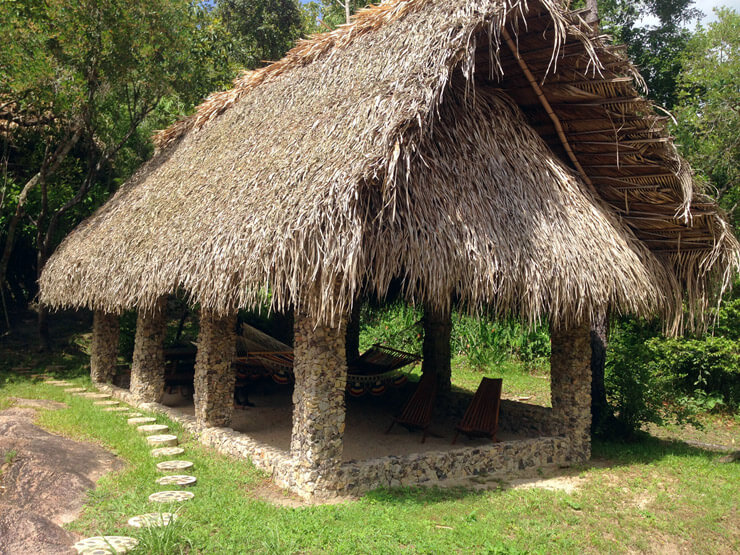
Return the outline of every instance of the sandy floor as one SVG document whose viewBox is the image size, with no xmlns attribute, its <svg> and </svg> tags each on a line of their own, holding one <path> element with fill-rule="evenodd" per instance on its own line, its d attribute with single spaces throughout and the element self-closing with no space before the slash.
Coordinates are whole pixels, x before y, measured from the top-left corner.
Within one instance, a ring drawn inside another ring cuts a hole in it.
<svg viewBox="0 0 740 555">
<path fill-rule="evenodd" d="M 421 443 L 422 432 L 410 432 L 396 424 L 388 435 L 384 433 L 412 391 L 402 388 L 397 390 L 390 390 L 382 396 L 366 395 L 358 398 L 348 397 L 343 460 L 358 460 L 431 451 L 449 450 L 458 447 L 468 447 L 490 444 L 490 439 L 469 439 L 464 436 L 458 438 L 456 445 L 450 445 L 455 433 L 456 419 L 436 418 L 430 427 L 430 434 L 425 443 Z M 248 397 L 255 407 L 234 410 L 233 428 L 248 435 L 261 442 L 283 450 L 289 450 L 292 421 L 292 386 L 279 386 L 275 384 L 268 384 L 263 388 L 256 387 Z M 185 414 L 193 414 L 192 400 L 178 394 L 164 396 L 163 404 L 181 409 Z M 506 441 L 525 438 L 514 434 L 498 433 L 499 440 Z"/>
</svg>

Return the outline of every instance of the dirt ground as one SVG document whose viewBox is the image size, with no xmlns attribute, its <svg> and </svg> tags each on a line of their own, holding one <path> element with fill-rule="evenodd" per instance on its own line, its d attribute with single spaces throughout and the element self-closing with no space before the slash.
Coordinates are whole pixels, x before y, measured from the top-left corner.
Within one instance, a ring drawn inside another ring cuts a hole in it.
<svg viewBox="0 0 740 555">
<path fill-rule="evenodd" d="M 0 412 L 0 534 L 0 554 L 60 554 L 75 553 L 69 547 L 80 538 L 75 534 L 63 529 L 62 525 L 76 519 L 86 499 L 86 491 L 94 488 L 97 480 L 106 473 L 124 467 L 121 460 L 97 446 L 75 441 L 48 433 L 34 424 L 37 408 L 62 408 L 62 404 L 51 401 L 24 399 L 16 399 L 12 407 Z"/>
<path fill-rule="evenodd" d="M 369 394 L 358 398 L 348 397 L 346 405 L 346 427 L 344 437 L 343 457 L 345 461 L 370 459 L 393 455 L 398 456 L 431 451 L 446 451 L 461 447 L 476 447 L 491 444 L 488 438 L 469 438 L 461 435 L 454 446 L 452 441 L 459 418 L 436 415 L 429 429 L 429 434 L 424 443 L 420 443 L 423 435 L 419 431 L 411 432 L 399 425 L 395 425 L 389 433 L 385 432 L 411 392 L 410 388 L 400 389 L 376 397 Z M 249 398 L 254 407 L 235 409 L 231 427 L 235 430 L 246 434 L 260 442 L 285 451 L 290 449 L 293 404 L 291 386 L 273 386 L 264 391 L 257 388 L 249 394 Z M 189 396 L 183 395 L 179 390 L 164 396 L 163 403 L 187 415 L 194 415 L 193 399 Z M 525 439 L 527 435 L 499 432 L 496 437 L 502 441 Z"/>
</svg>

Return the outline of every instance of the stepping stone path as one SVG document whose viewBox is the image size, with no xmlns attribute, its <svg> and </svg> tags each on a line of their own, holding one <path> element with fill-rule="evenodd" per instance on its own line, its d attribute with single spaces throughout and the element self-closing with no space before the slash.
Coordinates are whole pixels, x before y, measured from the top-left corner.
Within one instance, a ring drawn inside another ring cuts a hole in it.
<svg viewBox="0 0 740 555">
<path fill-rule="evenodd" d="M 197 480 L 196 476 L 186 475 L 169 475 L 156 479 L 156 483 L 160 485 L 168 485 L 187 486 L 195 484 Z"/>
<path fill-rule="evenodd" d="M 161 433 L 169 431 L 168 425 L 156 424 L 156 418 L 143 416 L 140 412 L 129 412 L 131 408 L 118 406 L 120 401 L 108 400 L 95 402 L 95 405 L 105 407 L 104 411 L 126 413 L 128 425 L 137 426 L 137 431 L 147 435 L 147 443 L 156 447 L 151 452 L 154 457 L 181 455 L 185 450 L 177 446 L 178 440 L 176 435 Z M 138 545 L 138 539 L 122 536 L 99 536 L 79 541 L 72 546 L 78 553 L 101 555 L 124 553 Z M 178 519 L 177 514 L 164 512 L 165 513 L 148 513 L 130 518 L 127 522 L 129 526 L 140 528 L 166 526 Z M 148 498 L 150 502 L 167 503 L 183 502 L 194 498 L 194 492 L 170 490 L 153 493 Z M 179 474 L 160 477 L 156 480 L 156 484 L 168 486 L 187 486 L 195 484 L 198 480 L 195 476 Z M 193 462 L 182 460 L 171 460 L 158 463 L 157 469 L 164 472 L 181 471 L 193 468 Z M 112 395 L 103 393 L 85 393 L 85 388 L 74 388 L 66 391 L 86 398 L 101 399 L 109 399 Z"/>
<path fill-rule="evenodd" d="M 119 554 L 125 553 L 137 545 L 139 541 L 134 538 L 123 536 L 96 536 L 79 541 L 72 546 L 79 554 L 107 555 L 116 553 Z"/>
<path fill-rule="evenodd" d="M 160 448 L 156 448 L 151 451 L 152 456 L 156 457 L 167 456 L 176 456 L 184 453 L 184 449 L 180 447 L 164 447 Z"/>
<path fill-rule="evenodd" d="M 127 420 L 128 424 L 134 426 L 140 426 L 146 424 L 152 424 L 156 422 L 156 418 L 152 417 L 132 417 Z"/>
<path fill-rule="evenodd" d="M 180 502 L 192 499 L 194 496 L 193 492 L 174 490 L 176 491 L 162 491 L 150 495 L 148 499 L 152 502 L 167 503 Z"/>
<path fill-rule="evenodd" d="M 74 387 L 63 390 L 67 393 L 81 393 L 86 391 L 86 389 L 81 387 Z"/>
<path fill-rule="evenodd" d="M 181 471 L 190 469 L 193 467 L 193 463 L 189 461 L 183 460 L 172 460 L 170 461 L 165 461 L 161 462 L 156 465 L 158 470 L 165 472 L 176 471 Z"/>
<path fill-rule="evenodd" d="M 173 522 L 178 518 L 178 514 L 165 512 L 166 513 L 149 513 L 133 517 L 127 521 L 129 526 L 140 528 L 166 526 Z"/>
<path fill-rule="evenodd" d="M 145 435 L 162 434 L 169 431 L 169 427 L 167 425 L 159 424 L 152 424 L 148 425 L 137 426 L 137 431 Z"/>
<path fill-rule="evenodd" d="M 161 435 L 152 435 L 147 437 L 147 441 L 150 445 L 158 447 L 176 446 L 178 444 L 178 440 L 177 436 L 168 434 L 163 434 Z"/>
</svg>

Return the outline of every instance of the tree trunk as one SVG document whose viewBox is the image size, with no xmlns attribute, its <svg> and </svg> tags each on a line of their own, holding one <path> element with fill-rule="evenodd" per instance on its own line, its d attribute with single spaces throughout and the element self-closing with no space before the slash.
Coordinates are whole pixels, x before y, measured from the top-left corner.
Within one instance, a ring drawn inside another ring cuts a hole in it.
<svg viewBox="0 0 740 555">
<path fill-rule="evenodd" d="M 424 335 L 422 351 L 423 358 L 421 371 L 425 374 L 430 372 L 436 375 L 439 394 L 444 398 L 449 392 L 451 388 L 451 354 L 450 341 L 452 325 L 451 315 L 449 311 L 443 312 L 425 305 L 423 319 Z"/>
<path fill-rule="evenodd" d="M 585 17 L 586 22 L 590 24 L 595 27 L 598 23 L 599 18 L 597 0 L 586 0 L 586 6 L 590 11 Z"/>
<path fill-rule="evenodd" d="M 72 128 L 72 135 L 62 142 L 51 156 L 46 155 L 40 170 L 25 184 L 19 196 L 15 212 L 9 221 L 3 253 L 0 259 L 0 287 L 4 287 L 6 279 L 8 266 L 14 245 L 17 226 L 24 213 L 25 204 L 29 194 L 38 184 L 43 182 L 57 170 L 72 148 L 78 141 L 81 135 L 82 128 L 79 124 Z"/>
<path fill-rule="evenodd" d="M 609 328 L 609 313 L 605 311 L 597 316 L 591 325 L 590 333 L 591 345 L 591 412 L 592 416 L 591 425 L 591 432 L 595 435 L 607 435 L 614 417 L 606 398 L 605 379 L 605 367 Z"/>
<path fill-rule="evenodd" d="M 50 332 L 49 332 L 48 315 L 48 310 L 46 306 L 42 304 L 39 304 L 37 310 L 37 326 L 39 338 L 39 351 L 44 352 L 48 352 L 52 351 Z"/>
</svg>

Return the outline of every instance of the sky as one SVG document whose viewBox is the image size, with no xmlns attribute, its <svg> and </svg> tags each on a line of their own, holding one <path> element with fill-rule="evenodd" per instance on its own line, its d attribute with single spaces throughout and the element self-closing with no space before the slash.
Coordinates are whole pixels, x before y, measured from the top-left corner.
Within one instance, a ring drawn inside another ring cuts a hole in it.
<svg viewBox="0 0 740 555">
<path fill-rule="evenodd" d="M 716 19 L 711 9 L 715 7 L 725 6 L 740 12 L 740 0 L 726 0 L 722 1 L 714 0 L 695 0 L 695 6 L 705 14 L 705 18 L 701 22 L 705 24 Z"/>
<path fill-rule="evenodd" d="M 694 0 L 694 7 L 698 9 L 704 13 L 704 17 L 701 21 L 703 25 L 716 20 L 715 15 L 712 10 L 716 7 L 726 6 L 740 13 L 740 0 Z M 644 25 L 651 25 L 659 23 L 656 17 L 648 17 L 643 20 Z"/>
</svg>

